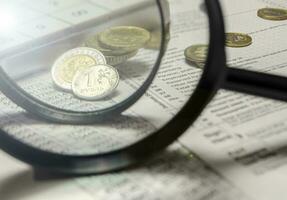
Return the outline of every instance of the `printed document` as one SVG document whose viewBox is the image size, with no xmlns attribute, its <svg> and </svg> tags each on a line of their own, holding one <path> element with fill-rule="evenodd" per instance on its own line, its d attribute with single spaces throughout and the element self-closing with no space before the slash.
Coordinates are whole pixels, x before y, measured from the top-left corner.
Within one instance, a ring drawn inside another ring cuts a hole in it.
<svg viewBox="0 0 287 200">
<path fill-rule="evenodd" d="M 102 175 L 74 178 L 52 178 L 42 179 L 31 167 L 16 160 L 3 152 L 0 153 L 0 200 L 33 200 L 68 199 L 95 200 L 106 199 L 143 200 L 147 199 L 156 200 L 176 199 L 189 200 L 284 200 L 287 195 L 285 187 L 287 183 L 287 147 L 287 103 L 221 90 L 216 97 L 192 127 L 164 153 L 153 158 L 144 165 L 127 171 Z M 101 126 L 95 128 L 91 126 L 56 126 L 44 122 L 26 113 L 1 94 L 0 125 L 2 129 L 19 139 L 39 147 L 66 153 L 77 151 L 79 154 L 92 152 L 96 145 L 99 152 L 124 145 L 121 141 L 133 141 L 158 128 L 174 115 L 195 86 L 202 71 L 186 63 L 183 52 L 189 45 L 208 42 L 207 23 L 204 11 L 198 8 L 202 1 L 196 0 L 170 0 L 171 12 L 171 41 L 157 78 L 146 95 L 125 114 L 133 117 L 132 119 L 124 117 L 115 122 L 113 127 Z M 227 29 L 228 32 L 241 32 L 250 34 L 254 41 L 251 46 L 240 49 L 227 49 L 229 66 L 277 74 L 286 74 L 287 61 L 285 62 L 287 54 L 286 44 L 270 45 L 268 49 L 263 49 L 262 44 L 274 36 L 285 38 L 287 21 L 275 22 L 263 21 L 257 18 L 256 13 L 259 8 L 275 6 L 287 9 L 285 1 L 257 0 L 222 0 Z M 37 85 L 41 88 L 30 88 L 32 92 L 41 94 L 50 82 L 44 82 L 46 74 L 42 74 L 40 79 L 23 80 L 25 84 Z M 19 31 L 16 38 L 4 41 L 11 41 L 8 47 L 36 38 L 28 38 L 30 34 L 23 34 Z M 55 10 L 50 4 L 50 14 L 40 13 L 49 21 L 56 21 L 63 17 L 77 17 L 67 11 L 67 15 L 51 19 Z M 104 5 L 94 4 L 98 1 L 87 1 L 88 6 L 82 5 L 80 9 L 103 9 Z M 68 6 L 62 5 L 60 0 L 54 0 L 61 6 L 72 10 L 79 8 L 78 0 L 72 0 Z M 131 82 L 125 82 L 128 88 L 142 81 L 136 77 Z M 102 134 L 110 131 L 118 128 L 121 134 Z M 90 15 L 80 15 L 79 23 L 90 17 Z M 39 37 L 46 33 L 39 30 Z M 46 6 L 35 2 L 34 6 Z M 69 139 L 60 136 L 69 134 Z M 124 126 L 120 123 L 129 122 Z M 67 23 L 66 19 L 60 23 Z M 145 104 L 145 108 L 138 106 Z M 256 23 L 251 19 L 255 18 Z"/>
</svg>

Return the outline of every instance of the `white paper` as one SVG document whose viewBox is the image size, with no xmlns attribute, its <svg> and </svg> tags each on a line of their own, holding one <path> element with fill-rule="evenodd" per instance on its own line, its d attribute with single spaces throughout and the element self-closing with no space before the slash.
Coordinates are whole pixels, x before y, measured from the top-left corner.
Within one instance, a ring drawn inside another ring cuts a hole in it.
<svg viewBox="0 0 287 200">
<path fill-rule="evenodd" d="M 85 200 L 102 199 L 190 199 L 201 200 L 280 199 L 285 199 L 286 193 L 284 189 L 287 180 L 285 163 L 284 148 L 278 152 L 278 148 L 284 147 L 286 127 L 286 112 L 287 104 L 225 91 L 220 91 L 217 97 L 193 127 L 180 139 L 180 143 L 184 144 L 185 149 L 178 143 L 173 146 L 166 153 L 155 158 L 144 166 L 129 171 L 104 175 L 62 180 L 40 181 L 32 177 L 32 171 L 30 167 L 1 153 L 1 163 L 6 163 L 0 166 L 0 199 L 6 200 L 15 199 L 27 200 L 42 199 L 81 199 Z M 187 99 L 197 83 L 201 70 L 189 65 L 185 62 L 183 52 L 185 48 L 194 43 L 206 44 L 208 40 L 208 33 L 206 17 L 202 11 L 198 9 L 201 1 L 171 0 L 172 18 L 172 40 L 160 71 L 156 80 L 146 95 L 126 113 L 128 118 L 119 119 L 105 126 L 104 125 L 83 127 L 79 126 L 63 126 L 48 124 L 26 114 L 1 95 L 1 127 L 17 138 L 39 147 L 65 153 L 85 153 L 93 151 L 104 151 L 110 148 L 120 147 L 125 142 L 134 141 L 157 129 L 174 115 Z M 226 10 L 227 30 L 231 31 L 248 32 L 253 38 L 268 37 L 274 32 L 264 31 L 263 27 L 270 27 L 271 22 L 256 22 L 261 31 L 256 32 L 257 28 L 248 19 L 256 16 L 256 10 L 260 7 L 271 6 L 262 1 L 245 1 L 236 5 L 237 0 L 233 0 Z M 243 60 L 249 58 L 256 61 L 256 67 L 252 70 L 271 71 L 272 67 L 268 61 L 279 66 L 284 66 L 284 59 L 287 52 L 272 54 L 276 49 L 270 49 L 264 60 L 257 58 L 262 52 L 253 50 L 261 43 L 256 41 L 252 45 L 241 52 L 229 50 L 229 64 L 239 67 L 247 67 L 249 60 Z M 284 28 L 284 22 L 279 22 L 281 25 L 274 29 L 279 38 L 283 36 L 278 27 Z M 188 157 L 191 150 L 202 158 Z M 244 23 L 234 26 L 237 19 L 242 19 Z M 135 78 L 132 82 L 137 84 L 139 80 Z M 277 47 L 283 48 L 285 44 L 281 44 Z M 245 156 L 250 153 L 254 156 Z"/>
<path fill-rule="evenodd" d="M 189 131 L 180 141 L 186 145 L 212 166 L 223 176 L 229 180 L 253 199 L 268 200 L 272 199 L 277 200 L 281 200 L 286 199 L 286 188 L 287 178 L 286 173 L 287 169 L 286 162 L 286 145 L 287 137 L 286 132 L 287 104 L 282 102 L 269 100 L 261 98 L 225 91 L 221 91 L 214 100 L 194 128 Z M 286 69 L 287 43 L 286 39 L 287 21 L 269 21 L 257 17 L 257 10 L 261 8 L 274 6 L 279 7 L 286 1 L 227 1 L 222 1 L 224 5 L 227 32 L 241 32 L 250 34 L 254 40 L 251 46 L 239 49 L 227 48 L 228 58 L 229 65 L 252 70 L 286 76 Z"/>
<path fill-rule="evenodd" d="M 87 200 L 98 199 L 188 199 L 212 199 L 216 200 L 247 199 L 244 194 L 204 164 L 200 159 L 191 156 L 189 152 L 179 145 L 175 145 L 165 153 L 150 161 L 144 166 L 124 172 L 95 176 L 54 180 L 54 179 L 42 181 L 33 177 L 33 170 L 28 166 L 6 155 L 2 152 L 0 156 L 1 162 L 6 164 L 1 165 L 0 182 L 0 200 L 16 199 L 26 200 L 43 199 L 78 199 Z M 146 96 L 136 105 L 124 114 L 128 117 L 120 118 L 111 123 L 96 126 L 73 126 L 48 124 L 24 113 L 22 109 L 14 105 L 1 94 L 2 107 L 1 120 L 1 127 L 10 134 L 25 142 L 43 149 L 66 153 L 87 153 L 107 150 L 111 148 L 116 148 L 142 137 L 158 128 L 170 118 L 187 97 L 175 89 L 171 88 L 163 81 L 158 79 Z M 46 99 L 51 98 L 50 94 L 55 92 L 51 86 L 51 80 L 49 74 L 43 72 L 40 76 L 36 73 L 33 79 L 24 79 L 19 83 L 33 94 L 42 94 L 41 98 Z M 130 72 L 134 77 L 121 82 L 128 88 L 138 87 L 142 82 L 143 77 L 136 76 L 133 67 L 120 70 L 124 73 Z M 44 11 L 54 12 L 56 7 L 66 8 L 61 1 L 49 1 L 41 3 L 36 0 L 33 6 L 43 6 Z M 173 10 L 175 14 L 183 12 L 188 12 L 188 8 L 184 6 L 178 6 Z M 67 93 L 67 97 L 61 97 L 61 105 L 65 106 L 65 102 L 70 102 L 72 96 Z M 78 8 L 77 1 L 71 1 L 69 6 Z M 93 103 L 85 103 L 85 108 L 94 108 Z M 167 62 L 171 63 L 177 58 L 172 56 Z M 141 56 L 152 60 L 151 54 Z M 79 105 L 79 102 L 73 102 L 73 106 Z M 176 47 L 176 41 L 171 45 Z M 182 53 L 178 48 L 178 55 Z M 189 66 L 185 66 L 185 70 L 189 69 Z M 55 98 L 50 101 L 55 103 Z M 180 31 L 176 34 L 180 37 Z M 166 74 L 161 71 L 161 75 Z M 174 96 L 170 95 L 172 91 Z M 172 5 L 176 5 L 174 1 Z"/>
</svg>

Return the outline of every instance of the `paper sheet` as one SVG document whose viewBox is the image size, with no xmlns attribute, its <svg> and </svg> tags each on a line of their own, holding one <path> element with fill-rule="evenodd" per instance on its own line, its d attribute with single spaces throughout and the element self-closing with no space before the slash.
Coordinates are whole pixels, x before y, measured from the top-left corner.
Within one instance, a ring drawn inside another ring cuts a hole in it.
<svg viewBox="0 0 287 200">
<path fill-rule="evenodd" d="M 81 199 L 86 200 L 98 199 L 179 199 L 212 200 L 269 199 L 280 200 L 285 198 L 286 173 L 285 140 L 284 134 L 287 130 L 286 117 L 287 104 L 225 91 L 220 91 L 217 97 L 196 123 L 182 138 L 165 153 L 152 160 L 145 166 L 126 172 L 81 178 L 45 181 L 33 180 L 31 168 L 11 158 L 3 153 L 0 154 L 1 163 L 6 163 L 0 166 L 0 199 L 6 200 L 62 199 Z M 94 128 L 70 127 L 54 127 L 24 114 L 3 96 L 1 96 L 2 108 L 2 114 L 1 127 L 19 138 L 48 148 L 69 153 L 67 146 L 79 147 L 79 154 L 83 145 L 89 147 L 84 151 L 94 151 L 93 145 L 98 145 L 100 150 L 122 144 L 118 141 L 139 138 L 159 126 L 175 114 L 178 109 L 187 98 L 196 84 L 201 71 L 185 63 L 183 53 L 184 48 L 194 43 L 205 43 L 209 40 L 206 31 L 207 26 L 202 11 L 194 8 L 199 5 L 200 1 L 176 0 L 171 0 L 172 20 L 172 40 L 157 79 L 145 97 L 138 104 L 146 104 L 145 108 L 135 105 L 127 114 L 139 117 L 126 127 L 130 131 L 123 131 L 119 138 L 112 140 L 106 135 L 99 137 L 100 130 L 109 131 L 107 127 Z M 236 0 L 225 0 L 226 13 L 228 31 L 235 30 L 252 34 L 253 38 L 265 37 L 272 33 L 265 29 L 273 25 L 266 22 L 253 26 L 248 20 L 258 8 L 272 5 L 266 1 L 255 1 L 251 4 L 246 0 L 235 7 Z M 271 71 L 275 66 L 283 66 L 275 68 L 284 71 L 286 52 L 282 52 L 275 55 L 269 52 L 264 60 L 257 58 L 262 52 L 253 50 L 258 46 L 257 42 L 241 53 L 229 51 L 229 65 L 240 67 L 248 66 L 254 70 Z M 65 141 L 58 134 L 70 133 L 70 141 Z M 283 35 L 281 28 L 274 29 L 279 38 Z M 93 139 L 95 130 L 99 139 L 96 143 L 90 143 Z M 233 24 L 241 18 L 244 23 L 240 26 Z M 249 66 L 249 61 L 253 56 L 256 64 Z M 201 158 L 189 156 L 191 151 Z M 284 22 L 280 22 L 280 27 L 284 28 Z M 45 141 L 42 132 L 47 136 Z M 259 67 L 264 63 L 264 69 Z M 185 42 L 179 38 L 186 38 Z M 237 56 L 242 59 L 233 59 Z M 153 113 L 147 112 L 152 109 Z M 272 67 L 268 61 L 273 63 Z M 239 5 L 249 5 L 244 7 Z M 193 18 L 198 20 L 189 20 Z"/>
<path fill-rule="evenodd" d="M 200 121 L 202 121 L 180 140 L 189 147 L 218 171 L 222 175 L 229 180 L 253 199 L 276 199 L 280 200 L 286 198 L 286 191 L 285 187 L 287 180 L 286 172 L 287 168 L 286 163 L 286 143 L 287 139 L 286 130 L 286 120 L 287 114 L 286 103 L 225 91 L 221 91 L 220 93 L 205 112 Z M 261 19 L 257 17 L 257 10 L 260 8 L 283 5 L 285 1 L 266 1 L 222 1 L 226 10 L 225 14 L 227 29 L 228 32 L 241 32 L 250 34 L 253 39 L 253 44 L 248 47 L 240 49 L 233 49 L 227 48 L 229 65 L 252 70 L 275 74 L 286 75 L 286 70 L 287 42 L 284 37 L 287 29 L 287 21 L 281 21 L 276 22 Z M 209 127 L 200 127 L 203 122 L 211 124 Z M 233 5 L 235 5 L 234 10 L 230 11 Z"/>
<path fill-rule="evenodd" d="M 222 200 L 239 199 L 248 199 L 243 193 L 207 166 L 199 159 L 191 155 L 189 151 L 176 143 L 165 153 L 151 160 L 144 166 L 125 172 L 80 178 L 40 180 L 34 178 L 32 168 L 2 153 L 0 156 L 1 162 L 6 164 L 1 166 L 0 181 L 0 200 L 7 200 L 62 199 L 80 199 L 84 200 L 101 199 L 124 199 L 128 200 L 139 199 L 188 199 L 192 197 L 199 200 L 206 199 Z M 159 79 L 145 97 L 141 101 L 139 105 L 145 104 L 147 107 L 136 106 L 126 113 L 129 117 L 118 119 L 110 126 L 83 126 L 55 126 L 51 124 L 47 124 L 30 115 L 25 114 L 23 110 L 13 104 L 1 94 L 2 107 L 1 120 L 1 127 L 14 136 L 33 145 L 46 149 L 65 153 L 76 152 L 80 154 L 94 152 L 96 148 L 100 151 L 121 146 L 123 141 L 139 139 L 156 128 L 158 128 L 170 118 L 187 97 L 175 89 L 170 87 L 163 81 Z M 31 93 L 40 93 L 49 91 L 50 81 L 42 81 L 50 78 L 45 74 L 24 81 Z M 174 15 L 182 15 L 181 11 L 188 12 L 187 6 L 176 6 Z M 65 7 L 61 1 L 47 1 L 48 5 Z M 140 78 L 129 79 L 129 86 L 140 83 Z M 166 62 L 173 62 L 176 57 L 172 57 Z M 175 94 L 174 96 L 166 94 L 162 91 Z M 37 0 L 33 6 L 40 5 Z M 179 48 L 177 55 L 182 54 Z M 186 0 L 181 2 L 188 5 Z M 176 33 L 180 37 L 181 31 Z M 118 134 L 113 134 L 116 129 Z M 171 5 L 177 5 L 173 1 Z M 185 66 L 185 70 L 189 68 L 189 66 Z M 184 60 L 179 61 L 184 64 Z M 200 70 L 195 70 L 197 74 Z M 37 89 L 33 85 L 39 86 Z M 153 109 L 153 113 L 148 112 Z M 92 106 L 87 104 L 86 107 Z M 49 98 L 43 94 L 45 98 Z"/>
</svg>

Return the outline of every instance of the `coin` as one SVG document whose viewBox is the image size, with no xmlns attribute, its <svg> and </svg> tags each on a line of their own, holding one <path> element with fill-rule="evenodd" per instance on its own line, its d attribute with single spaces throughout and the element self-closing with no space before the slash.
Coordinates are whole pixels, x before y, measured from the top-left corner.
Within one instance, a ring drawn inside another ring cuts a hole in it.
<svg viewBox="0 0 287 200">
<path fill-rule="evenodd" d="M 205 63 L 201 63 L 197 62 L 198 63 L 194 63 L 197 68 L 202 69 L 205 67 Z"/>
<path fill-rule="evenodd" d="M 135 50 L 142 48 L 149 40 L 151 36 L 150 37 L 150 32 L 145 29 L 139 27 L 129 26 L 116 26 L 118 27 L 113 27 L 106 30 L 100 33 L 98 38 L 101 45 L 108 48 L 115 49 L 125 49 L 134 51 Z"/>
<path fill-rule="evenodd" d="M 249 34 L 237 33 L 226 33 L 226 46 L 231 47 L 244 47 L 248 46 L 252 44 L 252 40 L 251 36 L 247 35 Z"/>
<path fill-rule="evenodd" d="M 145 48 L 149 49 L 153 49 L 157 50 L 155 49 L 160 49 L 161 43 L 161 33 L 157 34 L 158 33 L 153 33 L 151 36 L 151 38 L 147 44 L 146 43 Z"/>
<path fill-rule="evenodd" d="M 185 56 L 188 61 L 198 63 L 202 63 L 206 62 L 208 50 L 208 45 L 203 45 L 199 44 L 201 45 L 193 45 L 187 48 L 186 48 L 185 52 Z"/>
<path fill-rule="evenodd" d="M 85 69 L 98 64 L 106 64 L 106 60 L 103 54 L 95 49 L 83 47 L 79 47 L 81 48 L 76 48 L 68 51 L 58 58 L 54 64 L 52 68 L 52 78 L 55 84 L 60 88 L 64 90 L 69 91 L 71 90 L 72 81 L 77 71 Z"/>
<path fill-rule="evenodd" d="M 205 63 L 203 62 L 195 62 L 188 60 L 187 59 L 187 63 L 192 66 L 197 68 L 202 69 L 205 67 Z"/>
<path fill-rule="evenodd" d="M 151 36 L 149 41 L 146 43 L 145 48 L 150 49 L 160 49 L 161 46 L 162 32 L 159 28 L 158 30 L 155 30 L 151 32 Z"/>
<path fill-rule="evenodd" d="M 162 36 L 162 30 L 158 28 L 158 29 L 151 30 L 150 35 L 151 35 L 150 40 L 146 43 L 145 48 L 150 49 L 152 49 L 157 50 L 161 48 Z M 167 45 L 170 40 L 171 35 L 170 34 L 170 24 L 166 24 L 165 27 L 165 45 Z"/>
<path fill-rule="evenodd" d="M 108 65 L 100 64 L 102 65 L 97 65 L 87 69 L 83 70 L 77 72 L 73 80 L 72 85 L 73 94 L 79 98 L 86 100 L 98 100 L 107 96 L 114 92 L 117 87 L 119 83 L 119 75 L 117 71 L 114 67 Z"/>
<path fill-rule="evenodd" d="M 121 64 L 125 62 L 129 59 L 135 56 L 138 52 L 138 50 L 137 50 L 135 51 L 134 51 L 125 55 L 115 56 L 105 56 L 107 61 L 107 64 L 112 65 L 117 65 Z"/>
<path fill-rule="evenodd" d="M 84 46 L 97 49 L 98 50 L 106 56 L 118 56 L 128 54 L 134 51 L 135 50 L 121 49 L 114 49 L 103 47 L 103 45 L 100 45 L 99 41 L 98 40 L 98 34 L 96 35 L 91 36 L 84 42 Z"/>
<path fill-rule="evenodd" d="M 197 68 L 202 69 L 205 67 L 205 63 L 197 62 L 193 62 L 188 60 L 188 64 L 190 64 L 192 66 Z"/>
<path fill-rule="evenodd" d="M 258 17 L 268 20 L 272 20 L 276 21 L 283 20 L 287 20 L 287 11 L 286 9 L 272 8 L 262 8 L 264 9 L 259 9 L 257 13 Z"/>
</svg>

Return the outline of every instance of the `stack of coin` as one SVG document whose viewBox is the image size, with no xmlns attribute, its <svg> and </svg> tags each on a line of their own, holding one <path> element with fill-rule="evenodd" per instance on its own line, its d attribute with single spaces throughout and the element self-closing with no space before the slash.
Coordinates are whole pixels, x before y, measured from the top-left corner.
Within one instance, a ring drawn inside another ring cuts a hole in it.
<svg viewBox="0 0 287 200">
<path fill-rule="evenodd" d="M 261 19 L 276 21 L 287 20 L 287 9 L 271 8 L 262 8 L 264 9 L 259 9 L 257 13 L 258 17 L 263 18 Z"/>
<path fill-rule="evenodd" d="M 105 57 L 101 52 L 95 49 L 91 48 L 83 47 L 79 47 L 68 51 L 58 58 L 54 64 L 52 68 L 52 78 L 57 87 L 67 92 L 73 92 L 76 97 L 87 100 L 95 100 L 106 97 L 112 93 L 116 88 L 119 82 L 119 76 L 117 70 L 111 66 L 107 65 Z"/>
<path fill-rule="evenodd" d="M 138 50 L 144 47 L 150 39 L 150 32 L 140 27 L 128 26 L 116 26 L 108 29 L 96 35 L 89 38 L 85 41 L 85 47 L 81 47 L 70 50 L 65 53 L 57 59 L 52 68 L 52 78 L 57 87 L 68 92 L 72 92 L 77 98 L 88 100 L 97 100 L 105 97 L 109 95 L 117 88 L 120 79 L 117 71 L 113 66 L 124 62 L 137 54 Z"/>
<path fill-rule="evenodd" d="M 137 54 L 139 49 L 143 48 L 151 38 L 151 33 L 147 30 L 139 27 L 131 26 L 118 26 L 107 29 L 96 35 L 90 37 L 85 41 L 84 45 L 88 47 L 94 48 L 100 51 L 105 57 L 109 65 L 118 65 L 123 63 Z"/>
<path fill-rule="evenodd" d="M 205 66 L 206 58 L 207 60 L 208 45 L 203 45 L 199 44 L 201 45 L 193 45 L 187 48 L 186 48 L 185 52 L 185 56 L 186 60 L 192 64 L 193 64 L 199 68 L 203 68 Z"/>
</svg>

